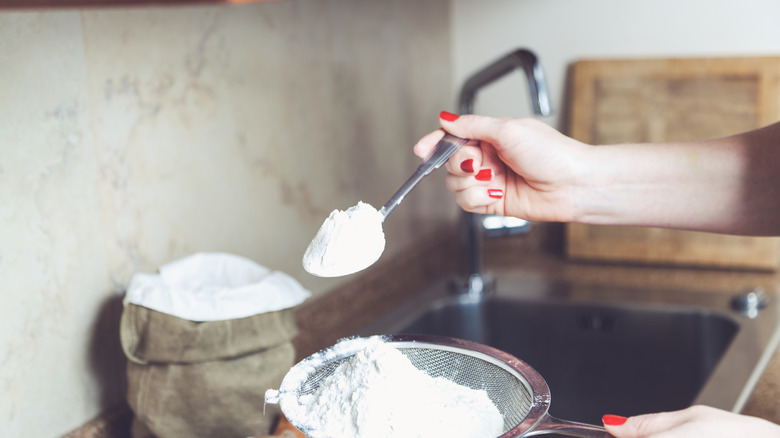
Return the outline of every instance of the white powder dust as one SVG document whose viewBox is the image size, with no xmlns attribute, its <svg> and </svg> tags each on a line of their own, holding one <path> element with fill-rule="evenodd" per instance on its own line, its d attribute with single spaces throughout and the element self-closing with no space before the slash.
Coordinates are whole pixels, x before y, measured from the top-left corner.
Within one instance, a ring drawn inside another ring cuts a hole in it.
<svg viewBox="0 0 780 438">
<path fill-rule="evenodd" d="M 336 438 L 429 438 L 442 436 L 460 438 L 494 438 L 502 434 L 504 425 L 502 416 L 485 392 L 459 385 L 443 377 L 434 378 L 417 368 L 397 349 L 381 341 L 372 343 L 336 369 L 333 374 L 324 379 L 315 393 L 299 397 L 300 409 L 297 414 L 302 416 L 312 436 Z"/>
<path fill-rule="evenodd" d="M 385 247 L 385 239 L 382 227 L 383 217 L 376 209 L 367 203 L 361 202 L 345 211 L 334 210 L 324 222 L 316 235 L 309 245 L 303 257 L 303 267 L 311 274 L 323 277 L 334 277 L 348 275 L 364 269 L 371 265 L 379 259 Z"/>
</svg>

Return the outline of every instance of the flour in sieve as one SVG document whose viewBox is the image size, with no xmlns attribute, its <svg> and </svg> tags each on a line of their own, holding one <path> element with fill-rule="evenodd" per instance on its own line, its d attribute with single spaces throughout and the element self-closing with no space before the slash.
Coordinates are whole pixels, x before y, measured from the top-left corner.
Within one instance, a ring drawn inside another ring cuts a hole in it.
<svg viewBox="0 0 780 438">
<path fill-rule="evenodd" d="M 324 222 L 305 252 L 303 259 L 303 267 L 311 274 L 323 277 L 335 277 L 351 274 L 364 269 L 376 262 L 383 252 L 385 245 L 385 239 L 382 227 L 383 217 L 376 209 L 367 203 L 360 202 L 346 211 L 334 210 Z"/>
<path fill-rule="evenodd" d="M 333 374 L 324 379 L 315 393 L 300 397 L 301 409 L 298 413 L 306 428 L 311 428 L 313 436 L 337 438 L 420 438 L 424 437 L 493 438 L 502 434 L 504 425 L 502 416 L 485 392 L 462 386 L 442 377 L 433 378 L 415 367 L 400 351 L 384 342 L 374 342 L 337 367 Z"/>
</svg>

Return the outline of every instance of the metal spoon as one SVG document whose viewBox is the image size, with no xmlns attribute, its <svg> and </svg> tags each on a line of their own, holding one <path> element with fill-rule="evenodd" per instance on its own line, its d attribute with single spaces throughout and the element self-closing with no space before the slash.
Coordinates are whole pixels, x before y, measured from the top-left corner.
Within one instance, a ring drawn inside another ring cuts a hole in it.
<svg viewBox="0 0 780 438">
<path fill-rule="evenodd" d="M 429 156 L 418 168 L 414 173 L 389 200 L 378 212 L 382 215 L 384 220 L 401 202 L 408 193 L 426 176 L 446 162 L 461 146 L 468 142 L 468 140 L 445 133 L 444 137 L 438 142 L 433 151 Z"/>
</svg>

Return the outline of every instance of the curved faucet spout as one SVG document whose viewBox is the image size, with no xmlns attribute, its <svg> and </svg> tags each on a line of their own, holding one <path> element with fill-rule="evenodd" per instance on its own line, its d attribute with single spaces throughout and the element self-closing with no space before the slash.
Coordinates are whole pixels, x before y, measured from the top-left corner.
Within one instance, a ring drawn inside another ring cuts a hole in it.
<svg viewBox="0 0 780 438">
<path fill-rule="evenodd" d="M 535 114 L 545 116 L 551 114 L 550 100 L 545 76 L 537 57 L 533 52 L 525 49 L 517 49 L 480 70 L 468 78 L 462 87 L 459 98 L 459 108 L 460 114 L 473 114 L 474 101 L 479 90 L 515 70 L 524 73 L 527 80 L 533 110 Z M 458 291 L 467 293 L 473 297 L 478 297 L 489 290 L 492 286 L 492 282 L 488 275 L 482 273 L 483 257 L 483 230 L 481 216 L 474 213 L 464 213 L 464 243 L 466 254 L 466 280 L 455 287 Z"/>
<path fill-rule="evenodd" d="M 473 104 L 478 90 L 515 70 L 525 73 L 529 89 L 529 92 L 534 113 L 545 116 L 551 114 L 550 101 L 545 76 L 537 57 L 534 53 L 526 49 L 517 49 L 480 70 L 467 79 L 461 89 L 459 100 L 459 110 L 461 114 L 473 114 Z"/>
</svg>

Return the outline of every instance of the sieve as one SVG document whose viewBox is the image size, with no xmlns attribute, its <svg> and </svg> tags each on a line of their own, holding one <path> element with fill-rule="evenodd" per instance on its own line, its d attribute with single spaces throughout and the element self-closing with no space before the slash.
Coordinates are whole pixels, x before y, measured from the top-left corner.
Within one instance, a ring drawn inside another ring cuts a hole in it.
<svg viewBox="0 0 780 438">
<path fill-rule="evenodd" d="M 384 335 L 381 339 L 400 351 L 419 369 L 434 377 L 444 377 L 458 384 L 477 390 L 484 390 L 502 415 L 504 422 L 503 431 L 499 438 L 524 437 L 551 434 L 588 438 L 612 438 L 603 427 L 558 419 L 548 413 L 551 401 L 550 389 L 542 376 L 526 363 L 503 351 L 475 342 L 448 337 L 429 335 Z M 367 338 L 353 338 L 342 341 L 303 360 L 290 369 L 282 381 L 278 390 L 267 390 L 265 397 L 266 403 L 278 404 L 285 416 L 293 425 L 310 438 L 340 438 L 323 436 L 306 420 L 298 402 L 298 397 L 315 392 L 322 380 L 332 374 L 340 364 L 365 348 Z"/>
</svg>

